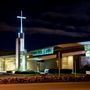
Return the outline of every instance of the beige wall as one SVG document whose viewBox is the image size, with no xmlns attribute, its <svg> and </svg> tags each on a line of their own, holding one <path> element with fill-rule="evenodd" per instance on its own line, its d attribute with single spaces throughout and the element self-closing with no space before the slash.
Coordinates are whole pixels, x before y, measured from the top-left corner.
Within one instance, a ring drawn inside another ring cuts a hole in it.
<svg viewBox="0 0 90 90">
<path fill-rule="evenodd" d="M 0 71 L 4 71 L 4 63 L 5 63 L 3 59 L 1 57 L 0 60 Z"/>
<path fill-rule="evenodd" d="M 5 57 L 7 58 L 0 58 L 0 71 L 10 71 L 15 70 L 15 58 L 13 57 L 9 58 Z"/>
<path fill-rule="evenodd" d="M 39 62 L 35 60 L 27 60 L 27 70 L 41 71 L 45 69 L 59 68 L 56 66 L 58 66 L 57 61 L 56 59 L 52 59 L 50 60 L 46 60 L 43 62 Z M 6 71 L 15 70 L 15 57 L 3 57 L 5 58 L 0 58 L 0 71 Z M 62 69 L 73 69 L 73 56 L 65 56 L 67 57 L 63 57 L 62 60 Z"/>
<path fill-rule="evenodd" d="M 73 69 L 73 56 L 65 56 L 67 57 L 63 57 L 62 60 L 62 69 Z"/>
</svg>

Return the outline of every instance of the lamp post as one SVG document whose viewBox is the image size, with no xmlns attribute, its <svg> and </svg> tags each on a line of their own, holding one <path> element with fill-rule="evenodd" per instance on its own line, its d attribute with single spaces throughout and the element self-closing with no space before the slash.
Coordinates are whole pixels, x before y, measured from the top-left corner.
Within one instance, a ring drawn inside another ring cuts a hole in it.
<svg viewBox="0 0 90 90">
<path fill-rule="evenodd" d="M 58 70 L 59 74 L 58 72 L 59 76 L 60 76 L 61 71 L 60 73 L 61 66 L 61 63 L 62 55 L 60 51 L 58 53 Z"/>
</svg>

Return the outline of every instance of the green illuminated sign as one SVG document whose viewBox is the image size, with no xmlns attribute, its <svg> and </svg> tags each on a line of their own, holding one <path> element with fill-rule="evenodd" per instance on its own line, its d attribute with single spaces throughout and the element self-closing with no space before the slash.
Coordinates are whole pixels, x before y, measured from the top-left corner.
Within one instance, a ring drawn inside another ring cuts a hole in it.
<svg viewBox="0 0 90 90">
<path fill-rule="evenodd" d="M 86 45 L 84 46 L 85 50 L 86 51 L 90 51 L 90 45 Z"/>
<path fill-rule="evenodd" d="M 33 56 L 43 55 L 52 54 L 53 54 L 54 50 L 54 47 L 51 47 L 43 49 L 33 51 L 31 52 Z"/>
</svg>

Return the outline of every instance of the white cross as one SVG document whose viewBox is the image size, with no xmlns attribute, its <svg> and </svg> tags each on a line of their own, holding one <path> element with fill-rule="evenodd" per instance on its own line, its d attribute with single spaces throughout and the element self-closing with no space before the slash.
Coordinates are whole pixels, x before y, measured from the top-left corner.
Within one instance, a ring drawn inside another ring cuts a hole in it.
<svg viewBox="0 0 90 90">
<path fill-rule="evenodd" d="M 24 19 L 25 19 L 27 18 L 22 16 L 22 10 L 21 12 L 21 16 L 17 16 L 17 18 L 20 18 L 21 22 L 21 28 L 20 32 L 23 33 L 22 21 Z"/>
</svg>

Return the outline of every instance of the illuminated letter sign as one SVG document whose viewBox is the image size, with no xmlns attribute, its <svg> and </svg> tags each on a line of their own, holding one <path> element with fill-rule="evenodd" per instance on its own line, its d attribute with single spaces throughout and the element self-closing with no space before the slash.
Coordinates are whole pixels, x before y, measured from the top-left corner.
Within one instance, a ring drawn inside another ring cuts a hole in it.
<svg viewBox="0 0 90 90">
<path fill-rule="evenodd" d="M 33 56 L 45 55 L 49 54 L 53 54 L 54 48 L 55 47 L 51 47 L 43 49 L 33 51 L 31 52 Z"/>
</svg>

